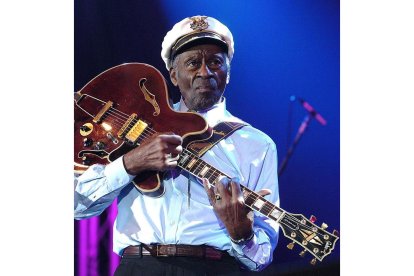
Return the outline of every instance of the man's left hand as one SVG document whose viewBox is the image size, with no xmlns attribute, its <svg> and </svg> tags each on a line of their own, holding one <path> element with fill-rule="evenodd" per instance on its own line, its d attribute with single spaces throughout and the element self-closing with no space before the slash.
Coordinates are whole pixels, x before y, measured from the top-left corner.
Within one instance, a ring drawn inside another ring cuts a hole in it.
<svg viewBox="0 0 414 276">
<path fill-rule="evenodd" d="M 224 224 L 231 238 L 234 240 L 246 239 L 252 235 L 253 231 L 253 211 L 245 205 L 243 195 L 238 181 L 234 179 L 230 180 L 227 178 L 223 177 L 212 186 L 207 179 L 203 179 L 203 184 L 209 198 L 211 204 L 215 212 L 219 218 Z M 263 196 L 271 193 L 271 190 L 264 189 L 257 193 Z"/>
</svg>

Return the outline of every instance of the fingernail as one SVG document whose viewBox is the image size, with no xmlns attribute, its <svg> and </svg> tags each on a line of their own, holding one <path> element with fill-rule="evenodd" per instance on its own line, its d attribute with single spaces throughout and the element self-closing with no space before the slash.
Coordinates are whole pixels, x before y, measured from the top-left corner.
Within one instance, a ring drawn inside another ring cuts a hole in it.
<svg viewBox="0 0 414 276">
<path fill-rule="evenodd" d="M 202 181 L 205 188 L 210 188 L 210 184 L 208 180 L 209 179 L 203 178 L 202 177 Z"/>
</svg>

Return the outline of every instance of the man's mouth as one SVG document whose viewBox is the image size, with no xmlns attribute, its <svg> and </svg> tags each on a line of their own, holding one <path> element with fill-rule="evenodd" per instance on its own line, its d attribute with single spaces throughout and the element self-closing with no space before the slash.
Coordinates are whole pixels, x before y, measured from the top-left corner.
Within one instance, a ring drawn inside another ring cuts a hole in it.
<svg viewBox="0 0 414 276">
<path fill-rule="evenodd" d="M 204 85 L 202 86 L 200 86 L 196 87 L 196 91 L 201 92 L 210 92 L 215 90 L 215 88 L 213 86 L 209 85 L 208 86 Z"/>
<path fill-rule="evenodd" d="M 215 91 L 216 89 L 215 81 L 212 79 L 207 79 L 203 80 L 199 80 L 197 82 L 199 83 L 195 83 L 195 90 L 199 92 L 208 92 Z"/>
</svg>

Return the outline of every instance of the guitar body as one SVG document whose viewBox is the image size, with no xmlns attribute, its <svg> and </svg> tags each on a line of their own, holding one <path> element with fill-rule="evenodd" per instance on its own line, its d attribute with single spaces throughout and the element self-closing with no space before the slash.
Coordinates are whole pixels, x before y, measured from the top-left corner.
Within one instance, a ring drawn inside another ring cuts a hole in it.
<svg viewBox="0 0 414 276">
<path fill-rule="evenodd" d="M 149 64 L 135 63 L 127 63 L 108 69 L 97 76 L 88 83 L 79 91 L 75 93 L 74 108 L 74 162 L 75 172 L 82 173 L 90 166 L 94 164 L 108 164 L 139 145 L 154 134 L 159 133 L 171 132 L 183 137 L 184 147 L 194 140 L 204 139 L 210 136 L 211 132 L 205 120 L 199 114 L 187 112 L 177 112 L 171 109 L 169 103 L 167 86 L 165 80 L 160 72 Z M 144 194 L 151 196 L 161 196 L 164 192 L 162 185 L 162 173 L 154 171 L 141 174 L 134 179 L 135 186 Z"/>
</svg>

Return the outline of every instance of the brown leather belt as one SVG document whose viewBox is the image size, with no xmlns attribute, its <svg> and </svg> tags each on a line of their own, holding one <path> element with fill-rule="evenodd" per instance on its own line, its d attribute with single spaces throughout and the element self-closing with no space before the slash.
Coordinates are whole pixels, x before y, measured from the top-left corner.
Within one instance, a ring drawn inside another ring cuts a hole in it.
<svg viewBox="0 0 414 276">
<path fill-rule="evenodd" d="M 173 256 L 178 257 L 180 256 L 185 257 L 196 257 L 217 260 L 221 259 L 227 254 L 223 251 L 217 250 L 211 247 L 202 245 L 197 246 L 191 245 L 148 245 L 142 244 L 135 246 L 128 246 L 123 252 L 122 256 L 144 256 L 165 257 L 169 257 Z"/>
</svg>

